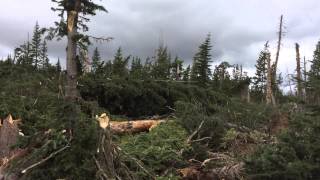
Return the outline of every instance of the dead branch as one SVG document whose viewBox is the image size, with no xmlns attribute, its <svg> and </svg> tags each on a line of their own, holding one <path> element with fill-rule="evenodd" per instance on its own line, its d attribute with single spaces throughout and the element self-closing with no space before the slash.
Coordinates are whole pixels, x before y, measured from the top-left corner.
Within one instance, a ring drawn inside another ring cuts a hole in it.
<svg viewBox="0 0 320 180">
<path fill-rule="evenodd" d="M 197 129 L 188 137 L 187 142 L 189 145 L 191 142 L 193 137 L 197 134 L 198 134 L 198 133 L 201 129 L 204 123 L 204 121 L 202 121 Z"/>
<path fill-rule="evenodd" d="M 52 153 L 47 157 L 38 162 L 33 164 L 20 172 L 23 174 L 24 174 L 31 169 L 40 165 L 48 160 L 52 158 L 63 151 L 70 147 L 70 145 L 66 145 L 66 146 Z"/>
</svg>

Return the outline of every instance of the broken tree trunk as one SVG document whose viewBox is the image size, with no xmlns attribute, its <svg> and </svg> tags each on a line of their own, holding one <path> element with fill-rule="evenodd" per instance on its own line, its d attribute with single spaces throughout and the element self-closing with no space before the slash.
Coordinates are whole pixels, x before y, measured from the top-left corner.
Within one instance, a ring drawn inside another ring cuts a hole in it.
<svg viewBox="0 0 320 180">
<path fill-rule="evenodd" d="M 20 120 L 13 120 L 12 116 L 10 115 L 5 119 L 4 119 L 2 125 L 1 123 L 0 132 L 0 155 L 1 165 L 5 163 L 14 153 L 15 155 L 16 150 L 11 148 L 13 147 L 12 146 L 16 144 L 18 139 L 19 133 L 18 122 L 20 122 Z"/>
<path fill-rule="evenodd" d="M 297 68 L 296 66 L 297 76 L 296 78 L 297 82 L 297 94 L 298 98 L 303 98 L 302 85 L 302 76 L 301 72 L 300 57 L 300 47 L 298 43 L 295 44 L 296 52 L 296 58 Z"/>
<path fill-rule="evenodd" d="M 136 133 L 142 132 L 146 132 L 157 126 L 161 123 L 165 122 L 165 120 L 137 120 L 133 121 L 119 122 L 111 121 L 110 123 L 110 127 L 111 131 L 115 134 Z"/>
<path fill-rule="evenodd" d="M 275 99 L 273 94 L 272 83 L 272 77 L 271 60 L 270 53 L 268 53 L 267 58 L 267 79 L 266 96 L 266 101 L 267 105 L 271 105 L 269 104 L 275 105 Z M 267 51 L 268 46 L 267 42 L 265 46 L 265 47 Z"/>
</svg>

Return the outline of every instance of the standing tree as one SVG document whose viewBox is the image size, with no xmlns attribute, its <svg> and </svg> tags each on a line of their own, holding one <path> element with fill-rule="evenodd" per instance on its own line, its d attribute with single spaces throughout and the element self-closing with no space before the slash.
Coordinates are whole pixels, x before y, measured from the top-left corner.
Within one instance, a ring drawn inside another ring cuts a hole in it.
<svg viewBox="0 0 320 180">
<path fill-rule="evenodd" d="M 300 60 L 301 62 L 300 55 L 299 44 L 297 43 L 295 44 L 296 54 L 296 61 L 297 65 L 296 69 L 297 73 L 296 79 L 297 83 L 297 95 L 299 98 L 303 98 L 303 94 L 302 89 L 303 91 L 302 84 L 302 80 L 301 67 Z"/>
<path fill-rule="evenodd" d="M 43 65 L 41 66 L 45 69 L 48 69 L 50 65 L 48 56 L 47 52 L 48 52 L 47 44 L 45 40 L 41 43 L 40 53 L 39 51 L 39 57 L 38 66 Z"/>
<path fill-rule="evenodd" d="M 143 78 L 142 74 L 143 68 L 143 64 L 142 66 L 141 59 L 138 57 L 134 58 L 132 60 L 130 71 L 130 76 L 134 79 L 141 79 Z"/>
<path fill-rule="evenodd" d="M 97 73 L 98 70 L 102 68 L 102 63 L 104 62 L 101 62 L 101 58 L 100 53 L 97 47 L 96 47 L 93 53 L 92 61 L 92 65 L 91 70 L 93 73 Z"/>
<path fill-rule="evenodd" d="M 60 59 L 58 57 L 58 60 L 56 64 L 56 68 L 55 66 L 57 72 L 61 72 L 62 68 L 61 69 Z"/>
<path fill-rule="evenodd" d="M 272 77 L 271 81 L 273 93 L 275 94 L 279 93 L 279 87 L 277 81 L 278 76 L 277 74 L 277 70 L 280 54 L 281 47 L 282 41 L 283 35 L 284 37 L 283 24 L 283 15 L 281 15 L 280 20 L 278 35 L 277 49 L 276 54 L 276 58 L 274 62 L 271 66 L 272 70 L 271 68 Z M 272 103 L 275 105 L 276 103 L 277 102 Z"/>
<path fill-rule="evenodd" d="M 86 24 L 89 20 L 88 15 L 95 16 L 97 11 L 107 11 L 104 7 L 95 3 L 91 0 L 51 0 L 59 6 L 51 9 L 60 13 L 58 14 L 61 18 L 60 22 L 56 22 L 57 27 L 50 29 L 50 35 L 49 33 L 51 39 L 57 36 L 60 38 L 67 36 L 67 60 L 66 64 L 67 74 L 67 84 L 65 90 L 66 99 L 73 101 L 77 99 L 78 95 L 77 84 L 77 63 L 76 65 L 77 47 L 79 46 L 84 47 L 90 43 L 89 36 L 79 33 L 79 29 L 84 32 L 88 31 L 88 27 Z M 65 13 L 67 16 L 65 19 Z"/>
<path fill-rule="evenodd" d="M 181 80 L 185 81 L 189 81 L 190 79 L 190 75 L 191 71 L 190 73 L 191 69 L 190 65 L 188 65 L 188 66 L 183 72 L 183 79 Z"/>
<path fill-rule="evenodd" d="M 171 68 L 171 79 L 176 80 L 181 80 L 182 73 L 183 69 L 183 62 L 184 61 L 180 60 L 177 56 L 173 62 L 172 61 Z"/>
<path fill-rule="evenodd" d="M 212 62 L 211 60 L 211 56 L 210 52 L 212 47 L 211 44 L 210 34 L 209 33 L 207 37 L 205 40 L 199 47 L 199 49 L 193 59 L 193 63 L 191 75 L 192 80 L 197 81 L 202 85 L 205 86 L 210 80 L 211 73 L 210 64 Z"/>
<path fill-rule="evenodd" d="M 311 101 L 312 100 L 314 103 L 319 104 L 320 104 L 320 41 L 319 41 L 316 46 L 316 50 L 314 52 L 313 59 L 311 62 L 311 68 L 308 74 L 308 95 Z"/>
<path fill-rule="evenodd" d="M 38 23 L 37 21 L 36 24 L 34 28 L 31 44 L 31 48 L 33 63 L 36 69 L 37 69 L 39 65 L 39 61 L 41 48 L 41 40 L 42 32 Z"/>
<path fill-rule="evenodd" d="M 124 78 L 128 76 L 129 72 L 128 68 L 128 64 L 130 57 L 131 56 L 125 57 L 123 57 L 121 48 L 118 48 L 118 49 L 114 57 L 114 59 L 112 65 L 112 76 L 121 77 L 119 78 Z"/>
<path fill-rule="evenodd" d="M 264 50 L 260 52 L 260 53 L 256 66 L 255 64 L 256 70 L 255 76 L 253 79 L 253 89 L 259 96 L 262 95 L 263 97 L 266 91 L 267 73 L 267 63 L 269 56 L 270 58 L 270 53 L 268 49 L 268 41 L 264 46 Z"/>
<path fill-rule="evenodd" d="M 153 75 L 155 79 L 160 79 L 164 80 L 168 79 L 170 74 L 170 64 L 171 58 L 169 53 L 168 52 L 167 47 L 160 46 L 157 50 L 156 56 L 155 58 L 155 62 L 153 70 Z"/>
</svg>

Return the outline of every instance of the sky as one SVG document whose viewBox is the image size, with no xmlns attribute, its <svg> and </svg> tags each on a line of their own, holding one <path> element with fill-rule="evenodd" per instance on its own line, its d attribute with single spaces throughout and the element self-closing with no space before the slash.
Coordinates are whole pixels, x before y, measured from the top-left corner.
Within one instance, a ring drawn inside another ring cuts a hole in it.
<svg viewBox="0 0 320 180">
<path fill-rule="evenodd" d="M 121 46 L 125 55 L 138 56 L 144 58 L 153 56 L 157 47 L 161 44 L 165 44 L 170 51 L 172 56 L 180 56 L 186 63 L 190 63 L 199 46 L 210 32 L 213 46 L 212 53 L 214 65 L 222 61 L 227 61 L 232 64 L 242 64 L 249 74 L 254 75 L 254 65 L 265 42 L 269 40 L 273 61 L 277 44 L 277 33 L 281 14 L 284 14 L 285 36 L 282 43 L 279 64 L 279 69 L 284 75 L 294 73 L 295 67 L 295 43 L 299 43 L 301 47 L 301 56 L 306 56 L 306 60 L 311 60 L 315 46 L 320 38 L 320 5 L 319 0 L 101 0 L 95 1 L 105 6 L 109 13 L 102 12 L 91 18 L 89 25 L 90 30 L 87 34 L 97 36 L 114 37 L 110 43 L 96 43 L 92 47 L 98 47 L 104 59 L 108 60 L 112 58 L 117 48 Z M 31 37 L 36 20 L 43 27 L 50 27 L 59 17 L 49 9 L 55 5 L 49 0 L 0 0 L 0 59 L 13 52 L 13 49 L 27 40 L 28 33 Z M 66 41 L 51 41 L 49 45 L 49 55 L 53 64 L 59 57 L 64 63 Z"/>
</svg>

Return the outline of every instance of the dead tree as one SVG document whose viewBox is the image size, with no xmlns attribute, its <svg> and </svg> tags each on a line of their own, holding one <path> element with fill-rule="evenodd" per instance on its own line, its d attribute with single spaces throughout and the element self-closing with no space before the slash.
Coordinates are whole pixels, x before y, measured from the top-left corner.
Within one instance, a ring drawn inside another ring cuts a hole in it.
<svg viewBox="0 0 320 180">
<path fill-rule="evenodd" d="M 302 76 L 301 72 L 300 57 L 300 49 L 299 49 L 300 47 L 298 43 L 295 44 L 296 54 L 296 61 L 297 65 L 296 70 L 297 74 L 296 78 L 297 84 L 297 95 L 300 99 L 301 98 L 303 97 L 302 86 Z"/>
<path fill-rule="evenodd" d="M 271 86 L 276 87 L 277 87 L 277 68 L 279 60 L 280 52 L 281 48 L 282 38 L 284 34 L 283 29 L 283 15 L 281 15 L 280 20 L 278 35 L 277 49 L 276 53 L 276 57 L 275 61 L 272 65 L 271 74 Z M 273 104 L 275 105 L 275 98 L 273 94 L 272 96 L 274 100 Z"/>
<path fill-rule="evenodd" d="M 275 99 L 273 94 L 272 83 L 272 75 L 271 60 L 270 53 L 267 53 L 267 79 L 266 96 L 266 104 L 269 105 L 271 104 L 275 106 Z M 268 45 L 266 42 L 266 47 L 267 49 Z"/>
</svg>

